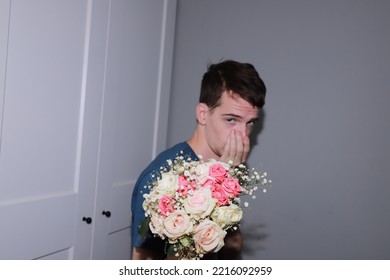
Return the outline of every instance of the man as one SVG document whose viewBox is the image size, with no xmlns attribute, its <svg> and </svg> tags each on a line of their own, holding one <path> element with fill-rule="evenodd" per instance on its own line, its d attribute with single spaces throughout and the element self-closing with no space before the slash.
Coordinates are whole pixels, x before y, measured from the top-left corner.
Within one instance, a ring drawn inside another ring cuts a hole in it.
<svg viewBox="0 0 390 280">
<path fill-rule="evenodd" d="M 138 232 L 138 226 L 145 217 L 142 206 L 143 195 L 147 190 L 144 186 L 149 185 L 159 171 L 161 166 L 165 166 L 168 159 L 172 160 L 181 153 L 195 160 L 201 155 L 204 160 L 212 158 L 218 160 L 238 165 L 246 161 L 250 148 L 249 136 L 258 118 L 258 113 L 265 103 L 266 88 L 256 69 L 250 64 L 229 60 L 210 65 L 202 80 L 199 102 L 196 108 L 197 123 L 193 134 L 189 140 L 178 144 L 162 153 L 143 171 L 135 185 L 132 198 L 132 229 L 133 259 L 162 259 L 166 258 L 164 251 L 164 242 L 152 236 L 142 239 Z M 225 238 L 225 245 L 218 253 L 218 259 L 239 259 L 242 248 L 242 236 L 240 230 L 230 230 Z"/>
</svg>

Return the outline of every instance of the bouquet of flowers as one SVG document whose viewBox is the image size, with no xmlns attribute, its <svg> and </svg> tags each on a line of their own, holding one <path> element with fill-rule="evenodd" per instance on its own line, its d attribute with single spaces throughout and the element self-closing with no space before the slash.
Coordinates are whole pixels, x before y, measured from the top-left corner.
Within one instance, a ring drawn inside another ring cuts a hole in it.
<svg viewBox="0 0 390 280">
<path fill-rule="evenodd" d="M 224 245 L 224 238 L 229 228 L 236 229 L 243 215 L 242 205 L 247 207 L 248 203 L 241 200 L 242 194 L 255 198 L 254 192 L 260 188 L 265 192 L 271 181 L 267 179 L 267 173 L 260 173 L 242 164 L 236 167 L 214 160 L 202 161 L 204 160 L 194 161 L 181 155 L 168 163 L 167 167 L 162 168 L 160 175 L 150 187 L 150 192 L 144 195 L 144 201 L 143 206 L 146 217 L 140 228 L 141 235 L 145 236 L 149 231 L 167 242 L 166 251 L 168 256 L 175 256 L 180 259 L 201 259 L 205 253 L 218 252 Z"/>
</svg>

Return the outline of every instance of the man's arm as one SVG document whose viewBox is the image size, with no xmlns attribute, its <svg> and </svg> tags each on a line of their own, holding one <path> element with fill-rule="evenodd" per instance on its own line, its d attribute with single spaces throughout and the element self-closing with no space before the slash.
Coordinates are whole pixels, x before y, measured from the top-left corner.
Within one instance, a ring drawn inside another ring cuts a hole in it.
<svg viewBox="0 0 390 280">
<path fill-rule="evenodd" d="M 242 163 L 245 163 L 249 153 L 250 149 L 250 142 L 249 137 L 245 135 L 243 136 L 238 132 L 232 131 L 229 136 L 227 140 L 223 154 L 220 160 L 224 162 L 232 164 L 233 166 L 237 166 Z M 225 238 L 225 245 L 218 253 L 218 259 L 224 259 L 228 260 L 237 259 L 241 259 L 242 252 L 243 246 L 243 239 L 242 232 L 238 229 L 236 230 L 228 230 L 227 234 Z"/>
</svg>

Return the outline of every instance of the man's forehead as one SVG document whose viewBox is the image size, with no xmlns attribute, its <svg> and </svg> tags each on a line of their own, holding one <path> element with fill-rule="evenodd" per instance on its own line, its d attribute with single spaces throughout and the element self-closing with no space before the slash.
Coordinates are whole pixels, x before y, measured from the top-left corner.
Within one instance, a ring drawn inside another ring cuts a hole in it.
<svg viewBox="0 0 390 280">
<path fill-rule="evenodd" d="M 228 94 L 223 94 L 221 98 L 221 101 L 219 106 L 217 107 L 225 114 L 229 114 L 242 115 L 246 115 L 248 114 L 257 116 L 259 109 L 258 107 L 254 106 L 244 99 L 239 96 L 235 94 L 234 95 Z"/>
</svg>

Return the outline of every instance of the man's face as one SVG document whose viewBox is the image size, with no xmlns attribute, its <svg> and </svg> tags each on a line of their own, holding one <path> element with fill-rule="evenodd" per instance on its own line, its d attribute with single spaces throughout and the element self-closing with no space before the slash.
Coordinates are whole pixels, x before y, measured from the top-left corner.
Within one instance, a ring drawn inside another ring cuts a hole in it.
<svg viewBox="0 0 390 280">
<path fill-rule="evenodd" d="M 248 138 L 252 130 L 255 123 L 258 119 L 259 108 L 253 106 L 248 102 L 237 95 L 232 94 L 225 92 L 221 95 L 220 105 L 212 110 L 208 109 L 206 117 L 207 118 L 205 128 L 205 137 L 209 147 L 215 155 L 219 157 L 222 155 L 228 138 L 234 130 L 237 137 L 241 137 L 244 143 L 244 138 Z M 249 144 L 249 139 L 246 140 Z"/>
</svg>

